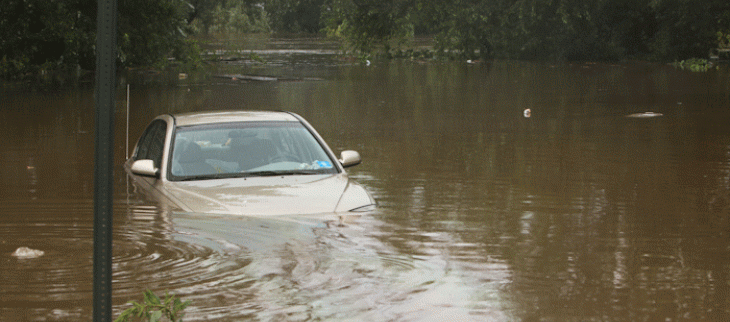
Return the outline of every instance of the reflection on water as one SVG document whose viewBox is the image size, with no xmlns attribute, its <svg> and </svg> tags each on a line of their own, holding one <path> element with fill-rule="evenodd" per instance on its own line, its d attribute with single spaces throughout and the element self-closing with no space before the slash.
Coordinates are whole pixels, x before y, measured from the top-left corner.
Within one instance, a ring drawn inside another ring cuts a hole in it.
<svg viewBox="0 0 730 322">
<path fill-rule="evenodd" d="M 332 320 L 416 321 L 433 320 L 555 321 L 722 320 L 730 315 L 730 126 L 730 78 L 725 68 L 696 74 L 654 64 L 561 64 L 510 62 L 470 64 L 460 62 L 374 61 L 369 67 L 325 53 L 298 52 L 284 44 L 274 44 L 288 50 L 268 54 L 270 64 L 247 61 L 222 65 L 220 73 L 320 79 L 315 81 L 258 82 L 223 79 L 202 72 L 181 80 L 176 74 L 126 71 L 119 84 L 131 83 L 132 142 L 154 116 L 162 113 L 220 109 L 292 110 L 307 118 L 334 150 L 355 149 L 363 155 L 364 162 L 349 173 L 371 191 L 381 205 L 378 213 L 341 220 L 327 215 L 257 218 L 171 212 L 137 194 L 124 177 L 120 167 L 124 153 L 124 94 L 119 90 L 117 118 L 114 248 L 114 310 L 119 312 L 148 289 L 161 293 L 168 290 L 192 301 L 186 321 L 281 321 Z M 0 133 L 5 142 L 0 162 L 0 320 L 88 320 L 91 314 L 93 119 L 93 88 L 80 86 L 54 90 L 5 87 Z M 10 254 L 21 245 L 46 252 L 38 258 L 18 259 Z M 625 116 L 644 112 L 662 113 L 654 118 Z"/>
<path fill-rule="evenodd" d="M 227 270 L 225 274 L 213 271 L 210 281 L 204 276 L 195 277 L 201 282 L 190 280 L 179 291 L 196 302 L 189 315 L 207 320 L 219 314 L 228 316 L 232 310 L 240 318 L 254 318 L 264 320 L 350 319 L 361 320 L 389 320 L 410 315 L 454 313 L 468 316 L 469 310 L 464 308 L 464 304 L 480 301 L 469 297 L 465 289 L 457 287 L 462 281 L 451 281 L 461 277 L 450 273 L 447 260 L 439 253 L 416 256 L 402 253 L 371 236 L 375 225 L 383 225 L 369 217 L 347 219 L 348 223 L 342 225 L 338 219 L 289 217 L 285 218 L 270 218 L 202 217 L 197 214 L 185 215 L 174 215 L 175 239 L 205 245 L 224 253 L 227 260 L 217 260 L 216 270 Z M 211 298 L 211 290 L 223 290 L 219 297 L 227 298 L 228 306 L 220 307 L 221 299 Z M 229 265 L 221 264 L 230 260 L 236 260 Z"/>
</svg>

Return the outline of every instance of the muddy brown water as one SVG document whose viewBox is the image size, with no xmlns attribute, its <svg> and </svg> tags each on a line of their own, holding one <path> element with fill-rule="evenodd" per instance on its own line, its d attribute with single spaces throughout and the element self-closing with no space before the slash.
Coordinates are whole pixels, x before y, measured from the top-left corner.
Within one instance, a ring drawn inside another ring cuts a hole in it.
<svg viewBox="0 0 730 322">
<path fill-rule="evenodd" d="M 506 62 L 463 62 L 375 61 L 368 65 L 306 50 L 266 52 L 266 62 L 230 62 L 217 72 L 192 74 L 182 80 L 177 73 L 121 71 L 116 112 L 113 303 L 116 316 L 129 300 L 141 300 L 142 291 L 171 292 L 191 302 L 185 321 L 470 321 L 727 321 L 730 313 L 730 74 L 725 66 L 702 74 L 682 71 L 666 65 L 638 63 L 607 64 Z M 365 162 L 349 171 L 380 203 L 377 213 L 348 219 L 343 226 L 327 216 L 246 217 L 176 213 L 136 193 L 120 169 L 125 153 L 125 87 L 130 86 L 131 142 L 153 117 L 161 113 L 223 109 L 291 110 L 307 118 L 337 153 L 345 148 L 359 150 Z M 0 113 L 0 321 L 89 321 L 92 308 L 93 87 L 92 83 L 46 87 L 3 86 Z M 215 78 L 213 74 L 220 72 L 307 79 L 298 81 L 257 82 Z M 39 258 L 20 258 L 10 255 L 20 246 L 44 251 Z M 648 112 L 661 113 L 655 117 L 632 118 L 625 115 Z"/>
</svg>

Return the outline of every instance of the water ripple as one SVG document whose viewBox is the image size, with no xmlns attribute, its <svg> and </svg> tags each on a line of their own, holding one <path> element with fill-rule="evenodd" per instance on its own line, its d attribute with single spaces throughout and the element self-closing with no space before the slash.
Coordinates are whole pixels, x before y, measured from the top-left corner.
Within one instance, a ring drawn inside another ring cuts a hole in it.
<svg viewBox="0 0 730 322">
<path fill-rule="evenodd" d="M 186 311 L 186 321 L 235 321 L 248 319 L 270 321 L 333 320 L 417 320 L 421 317 L 435 315 L 465 316 L 491 307 L 485 303 L 493 302 L 494 282 L 461 273 L 448 256 L 465 259 L 479 246 L 452 240 L 448 234 L 412 232 L 420 244 L 413 248 L 430 251 L 414 252 L 393 232 L 395 228 L 373 216 L 341 218 L 333 215 L 270 217 L 251 217 L 174 213 L 143 202 L 118 202 L 115 209 L 113 256 L 113 299 L 115 316 L 125 308 L 130 300 L 140 301 L 142 292 L 148 289 L 160 295 L 167 291 L 193 303 Z M 71 207 L 50 201 L 33 206 L 6 203 L 0 220 L 2 248 L 0 284 L 5 285 L 0 294 L 0 316 L 22 318 L 29 309 L 48 320 L 84 320 L 91 316 L 93 232 L 91 202 L 70 203 Z M 42 257 L 20 260 L 9 255 L 20 245 L 45 251 Z M 453 247 L 442 246 L 453 242 Z"/>
</svg>

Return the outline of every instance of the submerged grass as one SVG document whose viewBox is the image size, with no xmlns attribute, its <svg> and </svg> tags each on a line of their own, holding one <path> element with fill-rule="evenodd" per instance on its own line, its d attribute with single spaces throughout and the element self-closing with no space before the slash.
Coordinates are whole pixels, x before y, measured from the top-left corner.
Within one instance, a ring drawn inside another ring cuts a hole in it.
<svg viewBox="0 0 730 322">
<path fill-rule="evenodd" d="M 147 290 L 143 293 L 144 299 L 141 303 L 133 301 L 127 302 L 133 306 L 122 312 L 115 322 L 127 322 L 136 317 L 137 320 L 154 322 L 161 321 L 166 317 L 169 321 L 176 322 L 181 321 L 184 314 L 182 312 L 190 303 L 190 301 L 183 302 L 173 294 L 164 293 L 166 298 L 162 299 L 151 291 Z"/>
</svg>

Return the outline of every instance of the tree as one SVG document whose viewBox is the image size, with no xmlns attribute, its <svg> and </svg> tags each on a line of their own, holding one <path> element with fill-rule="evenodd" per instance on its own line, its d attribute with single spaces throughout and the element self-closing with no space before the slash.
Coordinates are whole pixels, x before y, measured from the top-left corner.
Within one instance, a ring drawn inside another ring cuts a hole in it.
<svg viewBox="0 0 730 322">
<path fill-rule="evenodd" d="M 188 4 L 190 9 L 187 21 L 199 33 L 208 34 L 212 33 L 233 34 L 253 33 L 270 32 L 271 29 L 269 23 L 268 15 L 260 1 L 254 0 L 191 0 Z"/>
<path fill-rule="evenodd" d="M 191 59 L 190 55 L 194 56 L 195 52 L 186 47 L 194 45 L 186 40 L 187 34 L 191 31 L 187 28 L 188 4 L 181 0 L 118 0 L 119 19 L 118 30 L 119 60 L 122 65 L 137 66 L 162 66 L 166 65 L 170 57 L 182 60 Z"/>
<path fill-rule="evenodd" d="M 727 31 L 730 26 L 730 2 L 723 0 L 709 0 L 700 2 L 687 0 L 658 0 L 652 2 L 651 7 L 655 13 L 657 25 L 657 31 L 649 44 L 652 57 L 661 60 L 681 60 L 693 57 L 706 57 L 711 49 L 717 48 L 719 44 L 717 37 L 718 32 Z"/>
<path fill-rule="evenodd" d="M 413 35 L 413 25 L 410 20 L 410 14 L 416 4 L 416 0 L 395 0 L 391 1 L 375 0 L 327 0 L 323 7 L 323 13 L 326 23 L 326 30 L 329 35 L 342 38 L 352 49 L 366 54 L 377 49 L 387 52 L 401 40 Z"/>
<path fill-rule="evenodd" d="M 505 7 L 504 3 L 500 1 L 489 2 L 480 0 L 455 0 L 449 1 L 429 2 L 425 0 L 422 6 L 423 15 L 429 19 L 436 33 L 436 49 L 442 53 L 449 52 L 466 58 L 491 57 L 494 52 L 494 47 L 499 38 L 499 28 L 503 24 Z"/>
<path fill-rule="evenodd" d="M 55 68 L 64 65 L 74 65 L 78 64 L 87 67 L 90 59 L 93 67 L 93 45 L 95 41 L 94 33 L 87 31 L 95 29 L 96 2 L 88 0 L 49 1 L 39 0 L 8 0 L 0 9 L 0 43 L 0 77 L 7 77 L 29 70 Z"/>
<path fill-rule="evenodd" d="M 321 31 L 323 27 L 321 17 L 324 0 L 267 0 L 264 5 L 266 11 L 270 19 L 272 29 L 280 32 L 297 33 L 317 33 Z"/>
<path fill-rule="evenodd" d="M 477 56 L 525 59 L 576 60 L 614 60 L 626 58 L 650 59 L 667 61 L 706 56 L 709 50 L 718 46 L 718 32 L 722 35 L 730 30 L 730 3 L 724 0 L 712 0 L 700 2 L 688 0 L 553 0 L 549 1 L 533 0 L 456 0 L 429 2 L 424 0 L 423 4 L 435 27 L 437 48 L 454 52 L 469 58 Z"/>
<path fill-rule="evenodd" d="M 71 0 L 59 1 L 37 0 L 7 0 L 0 8 L 0 46 L 0 77 L 9 78 L 40 70 L 55 69 L 74 69 L 78 67 L 86 69 L 94 69 L 95 60 L 94 45 L 96 41 L 96 0 Z M 189 9 L 188 3 L 182 0 L 119 0 L 118 6 L 119 14 L 118 37 L 119 51 L 119 63 L 123 66 L 158 66 L 166 64 L 171 56 L 180 60 L 190 60 L 199 57 L 194 44 L 186 39 L 189 30 L 186 19 Z"/>
<path fill-rule="evenodd" d="M 244 34 L 275 31 L 313 33 L 323 31 L 342 40 L 351 50 L 365 54 L 378 51 L 389 53 L 419 32 L 433 35 L 437 51 L 444 55 L 471 59 L 486 58 L 571 60 L 614 60 L 630 58 L 668 61 L 707 56 L 711 50 L 730 42 L 730 2 L 722 0 L 693 1 L 689 0 L 336 0 L 119 0 L 119 63 L 123 66 L 165 66 L 170 60 L 195 61 L 199 59 L 199 50 L 189 36 L 198 33 Z M 44 69 L 75 68 L 93 69 L 96 20 L 96 0 L 5 0 L 0 12 L 0 78 Z"/>
</svg>

